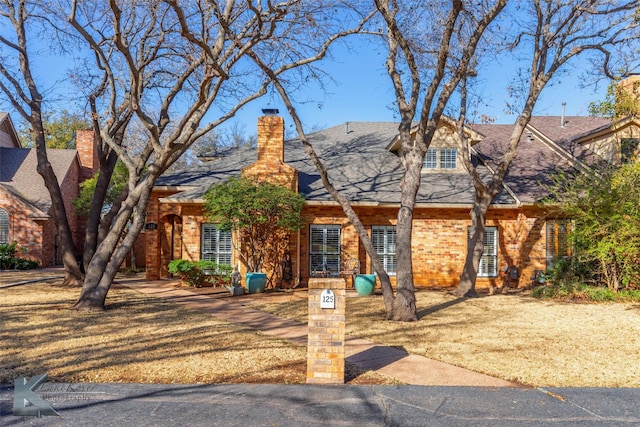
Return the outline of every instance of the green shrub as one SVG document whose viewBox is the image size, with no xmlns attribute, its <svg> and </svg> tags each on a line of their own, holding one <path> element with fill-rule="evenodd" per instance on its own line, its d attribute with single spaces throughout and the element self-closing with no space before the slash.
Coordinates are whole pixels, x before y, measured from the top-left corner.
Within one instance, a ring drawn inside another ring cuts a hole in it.
<svg viewBox="0 0 640 427">
<path fill-rule="evenodd" d="M 23 270 L 34 269 L 38 267 L 38 263 L 35 261 L 23 258 L 17 257 L 18 249 L 17 242 L 11 242 L 13 243 L 0 244 L 0 270 Z"/>
<path fill-rule="evenodd" d="M 533 289 L 532 295 L 537 298 L 562 299 L 597 302 L 636 302 L 640 301 L 640 290 L 622 290 L 617 292 L 605 286 L 594 286 L 575 281 L 573 282 L 561 282 L 537 287 Z"/>
<path fill-rule="evenodd" d="M 218 264 L 212 261 L 202 260 L 193 262 L 186 260 L 180 259 L 171 261 L 168 266 L 169 273 L 174 274 L 178 274 L 182 280 L 191 286 L 197 287 L 201 287 L 206 281 L 215 286 L 224 286 L 230 284 L 231 278 L 232 267 L 227 265 Z"/>
</svg>

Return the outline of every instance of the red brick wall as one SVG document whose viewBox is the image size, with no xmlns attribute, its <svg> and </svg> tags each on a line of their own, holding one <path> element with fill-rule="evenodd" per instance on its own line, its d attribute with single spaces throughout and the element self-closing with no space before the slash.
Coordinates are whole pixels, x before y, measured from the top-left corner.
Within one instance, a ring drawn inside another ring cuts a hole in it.
<svg viewBox="0 0 640 427">
<path fill-rule="evenodd" d="M 467 228 L 471 222 L 466 209 L 419 209 L 414 213 L 413 244 L 412 248 L 415 285 L 419 287 L 456 287 L 465 260 L 467 240 Z M 499 237 L 498 270 L 514 265 L 519 271 L 518 286 L 527 286 L 534 271 L 545 268 L 545 234 L 544 221 L 539 218 L 543 212 L 533 209 L 493 209 L 488 213 L 487 226 L 498 226 Z M 306 206 L 304 212 L 305 226 L 300 232 L 300 279 L 305 285 L 309 278 L 309 229 L 311 224 L 341 224 L 341 263 L 354 256 L 360 260 L 362 274 L 372 271 L 370 259 L 366 254 L 354 228 L 343 215 L 341 208 L 329 206 Z M 167 218 L 171 215 L 179 215 L 182 221 L 182 258 L 196 260 L 200 259 L 200 229 L 203 221 L 202 208 L 198 205 L 161 205 L 162 218 Z M 355 208 L 369 232 L 372 225 L 396 225 L 397 208 Z M 152 257 L 153 243 L 157 238 L 150 239 L 151 232 L 147 232 L 147 273 L 150 278 L 167 277 L 166 266 L 171 257 Z M 478 278 L 477 288 L 487 288 L 491 284 L 503 286 L 503 274 L 495 278 Z M 294 276 L 298 270 L 297 247 L 297 236 L 293 235 L 291 249 Z M 234 266 L 239 258 L 234 253 Z M 151 206 L 148 216 L 150 222 L 152 210 Z M 158 231 L 164 229 L 159 223 Z"/>
<path fill-rule="evenodd" d="M 99 161 L 93 129 L 76 130 L 76 148 L 80 161 L 81 169 L 81 173 L 80 177 L 82 181 L 92 177 L 94 172 L 98 170 L 99 166 Z"/>
<path fill-rule="evenodd" d="M 415 209 L 412 248 L 415 285 L 423 287 L 443 287 L 456 286 L 463 267 L 467 248 L 467 227 L 471 224 L 468 207 L 457 209 Z M 167 196 L 170 192 L 154 192 L 147 213 L 147 221 L 157 223 L 159 228 L 147 231 L 147 278 L 156 279 L 167 275 L 166 266 L 171 259 L 181 258 L 195 260 L 200 259 L 200 231 L 203 220 L 202 207 L 194 204 L 174 205 L 160 204 L 158 199 Z M 487 226 L 498 226 L 499 237 L 498 270 L 514 265 L 520 273 L 518 282 L 520 286 L 527 285 L 534 270 L 544 269 L 545 241 L 543 221 L 536 219 L 542 215 L 541 211 L 526 208 L 522 209 L 491 209 L 487 217 Z M 341 208 L 336 206 L 306 206 L 304 210 L 305 226 L 299 233 L 299 250 L 297 235 L 292 236 L 290 251 L 292 257 L 294 277 L 299 270 L 301 283 L 306 283 L 309 278 L 309 224 L 341 224 L 341 264 L 351 258 L 359 258 L 362 273 L 371 273 L 371 263 L 354 228 L 345 217 Z M 297 172 L 282 162 L 283 151 L 284 123 L 280 116 L 265 116 L 258 119 L 258 161 L 241 171 L 244 175 L 253 176 L 297 189 Z M 364 224 L 370 231 L 372 225 L 396 225 L 397 208 L 365 207 L 355 207 L 356 211 Z M 493 278 L 479 278 L 477 282 L 479 289 L 491 285 L 502 286 L 503 277 Z M 174 237 L 174 251 L 170 250 L 170 234 Z M 234 253 L 233 260 L 234 266 L 238 261 L 238 255 Z M 175 239 L 178 230 L 179 242 Z"/>
<path fill-rule="evenodd" d="M 24 204 L 16 199 L 10 194 L 0 189 L 0 208 L 4 209 L 9 215 L 9 240 L 18 242 L 18 247 L 26 252 L 18 254 L 19 256 L 37 261 L 42 266 L 50 266 L 53 256 L 53 244 L 54 240 L 52 230 L 53 222 L 50 220 L 35 221 L 28 216 L 31 212 Z"/>
<path fill-rule="evenodd" d="M 464 264 L 467 242 L 467 227 L 471 224 L 468 207 L 464 209 L 419 209 L 414 212 L 412 251 L 415 284 L 419 287 L 445 287 L 456 286 Z M 493 209 L 488 213 L 487 226 L 497 226 L 499 234 L 498 269 L 513 265 L 517 267 L 519 272 L 518 286 L 526 286 L 534 270 L 544 269 L 545 261 L 545 248 L 544 221 L 538 218 L 543 213 L 534 209 Z M 309 241 L 309 224 L 341 224 L 341 263 L 356 255 L 360 259 L 362 273 L 368 273 L 372 271 L 370 259 L 365 253 L 353 226 L 342 215 L 342 210 L 337 207 L 306 207 L 305 212 L 305 227 L 301 233 L 301 266 L 302 282 L 308 281 Z M 397 212 L 396 208 L 355 208 L 364 225 L 370 230 L 371 225 L 395 225 Z M 491 284 L 502 286 L 504 278 L 500 275 L 496 278 L 478 278 L 477 284 L 478 288 L 486 288 Z"/>
</svg>

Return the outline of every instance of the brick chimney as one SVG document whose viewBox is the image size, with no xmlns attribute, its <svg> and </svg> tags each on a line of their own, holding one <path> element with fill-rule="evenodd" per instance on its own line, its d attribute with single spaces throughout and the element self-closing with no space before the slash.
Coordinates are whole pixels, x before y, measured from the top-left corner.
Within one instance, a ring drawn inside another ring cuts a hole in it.
<svg viewBox="0 0 640 427">
<path fill-rule="evenodd" d="M 81 170 L 80 173 L 80 182 L 92 177 L 95 172 L 99 169 L 99 160 L 98 156 L 97 143 L 93 129 L 76 130 L 76 148 L 80 161 Z"/>
<path fill-rule="evenodd" d="M 262 110 L 265 115 L 258 118 L 258 125 L 257 148 L 258 158 L 256 162 L 243 169 L 242 176 L 249 176 L 261 180 L 267 181 L 290 188 L 297 192 L 298 181 L 296 170 L 284 162 L 284 119 L 278 115 L 278 110 Z"/>
<path fill-rule="evenodd" d="M 258 161 L 271 161 L 284 162 L 284 122 L 283 118 L 274 114 L 258 117 L 258 135 L 257 139 L 258 153 Z M 262 110 L 265 111 L 275 111 L 277 115 L 277 110 Z"/>
</svg>

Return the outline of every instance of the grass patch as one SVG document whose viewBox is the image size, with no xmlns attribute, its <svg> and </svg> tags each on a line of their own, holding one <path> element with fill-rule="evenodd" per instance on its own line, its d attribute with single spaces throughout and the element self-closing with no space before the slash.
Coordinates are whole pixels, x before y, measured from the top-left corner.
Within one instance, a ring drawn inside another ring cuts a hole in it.
<svg viewBox="0 0 640 427">
<path fill-rule="evenodd" d="M 243 326 L 215 318 L 210 315 L 147 296 L 129 289 L 116 287 L 109 292 L 106 311 L 93 313 L 79 312 L 69 309 L 79 296 L 79 290 L 52 284 L 33 284 L 0 289 L 0 383 L 11 383 L 20 376 L 31 376 L 46 372 L 53 382 L 130 382 L 155 383 L 306 383 L 306 347 L 292 344 Z M 394 384 L 393 380 L 375 373 L 365 372 L 349 364 L 346 368 L 346 382 L 354 384 Z"/>
<path fill-rule="evenodd" d="M 420 291 L 416 293 L 419 321 L 410 323 L 384 321 L 384 306 L 381 296 L 353 297 L 347 299 L 347 334 L 368 339 L 381 344 L 400 347 L 409 352 L 497 377 L 536 386 L 581 387 L 640 387 L 640 303 L 577 304 L 564 300 L 536 299 L 524 293 L 488 296 L 468 299 L 455 297 L 444 291 Z M 296 300 L 268 303 L 268 299 L 260 299 L 254 307 L 300 321 L 306 321 L 307 300 Z"/>
</svg>

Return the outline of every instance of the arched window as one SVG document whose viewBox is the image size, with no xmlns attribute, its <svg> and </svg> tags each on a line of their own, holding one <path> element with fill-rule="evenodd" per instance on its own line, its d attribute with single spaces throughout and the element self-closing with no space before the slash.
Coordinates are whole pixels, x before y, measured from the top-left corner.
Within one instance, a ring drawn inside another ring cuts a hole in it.
<svg viewBox="0 0 640 427">
<path fill-rule="evenodd" d="M 9 216 L 6 210 L 0 208 L 0 244 L 4 244 L 9 243 Z"/>
</svg>

